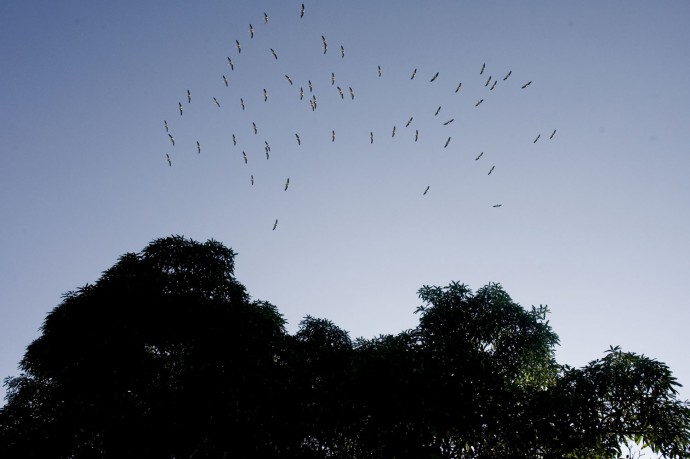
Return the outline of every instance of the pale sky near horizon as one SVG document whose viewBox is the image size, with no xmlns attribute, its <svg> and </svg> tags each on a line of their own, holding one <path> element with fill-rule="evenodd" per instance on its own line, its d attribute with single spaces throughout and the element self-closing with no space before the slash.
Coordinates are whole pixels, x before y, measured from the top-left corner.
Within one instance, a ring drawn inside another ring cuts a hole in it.
<svg viewBox="0 0 690 459">
<path fill-rule="evenodd" d="M 418 288 L 461 281 L 475 290 L 489 282 L 500 282 L 513 299 L 524 306 L 549 304 L 553 329 L 559 335 L 558 362 L 579 366 L 602 356 L 610 344 L 666 362 L 682 384 L 690 385 L 689 347 L 690 235 L 690 2 L 590 1 L 306 1 L 303 19 L 298 1 L 6 1 L 0 14 L 0 377 L 14 376 L 26 346 L 37 337 L 45 314 L 60 303 L 61 294 L 93 282 L 125 252 L 139 252 L 153 239 L 176 233 L 202 241 L 213 238 L 236 250 L 236 276 L 253 297 L 275 303 L 294 332 L 304 315 L 328 318 L 355 337 L 397 332 L 417 325 Z M 165 119 L 176 142 L 172 146 L 163 124 Z M 317 96 L 317 110 L 310 109 L 310 97 Z M 690 398 L 690 389 L 682 387 L 681 398 Z M 322 34 L 329 47 L 323 54 Z"/>
</svg>

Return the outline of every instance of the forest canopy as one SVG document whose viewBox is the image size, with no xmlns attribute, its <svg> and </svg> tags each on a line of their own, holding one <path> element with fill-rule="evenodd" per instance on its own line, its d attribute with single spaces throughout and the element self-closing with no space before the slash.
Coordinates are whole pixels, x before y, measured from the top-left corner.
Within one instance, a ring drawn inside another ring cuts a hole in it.
<svg viewBox="0 0 690 459">
<path fill-rule="evenodd" d="M 275 305 L 253 299 L 234 277 L 235 252 L 216 241 L 197 242 L 177 235 L 155 240 L 139 253 L 126 253 L 95 282 L 68 293 L 44 320 L 40 336 L 27 347 L 18 376 L 5 378 L 6 404 L 0 411 L 0 458 L 225 458 L 229 457 L 304 458 L 618 458 L 625 441 L 639 442 L 670 458 L 690 458 L 690 402 L 678 399 L 678 383 L 665 363 L 614 346 L 581 369 L 558 363 L 554 357 L 559 338 L 549 325 L 547 306 L 523 308 L 494 282 L 473 291 L 463 283 L 420 288 L 417 327 L 372 339 L 354 338 L 328 319 L 306 316 L 293 335 Z"/>
</svg>

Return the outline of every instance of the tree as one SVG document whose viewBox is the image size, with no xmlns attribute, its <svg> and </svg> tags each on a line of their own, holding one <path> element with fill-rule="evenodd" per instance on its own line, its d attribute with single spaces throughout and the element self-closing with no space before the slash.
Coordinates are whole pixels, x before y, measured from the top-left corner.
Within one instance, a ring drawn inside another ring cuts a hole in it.
<svg viewBox="0 0 690 459">
<path fill-rule="evenodd" d="M 175 236 L 152 241 L 141 253 L 127 253 L 95 283 L 68 293 L 43 323 L 41 336 L 28 346 L 19 376 L 6 379 L 7 403 L 0 411 L 0 458 L 194 458 L 253 457 L 272 458 L 616 458 L 627 440 L 645 444 L 668 457 L 690 457 L 690 404 L 677 399 L 677 382 L 666 365 L 644 356 L 611 348 L 604 357 L 578 369 L 558 364 L 553 354 L 559 338 L 548 324 L 546 306 L 523 309 L 496 283 L 473 292 L 462 284 L 420 288 L 419 326 L 393 335 L 357 340 L 328 320 L 306 316 L 293 336 L 285 332 L 285 321 L 272 304 L 252 299 L 234 276 L 234 252 L 213 240 L 201 243 Z"/>
</svg>

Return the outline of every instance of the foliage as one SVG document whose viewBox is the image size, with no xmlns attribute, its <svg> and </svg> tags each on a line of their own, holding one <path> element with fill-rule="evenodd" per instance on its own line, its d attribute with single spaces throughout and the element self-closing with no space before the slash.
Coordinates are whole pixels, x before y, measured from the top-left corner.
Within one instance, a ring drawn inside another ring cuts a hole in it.
<svg viewBox="0 0 690 459">
<path fill-rule="evenodd" d="M 11 458 L 51 457 L 62 458 L 219 458 L 223 457 L 302 458 L 617 458 L 622 444 L 633 440 L 669 457 L 690 457 L 690 405 L 677 399 L 677 382 L 665 364 L 612 347 L 603 357 L 579 369 L 558 365 L 553 354 L 559 339 L 548 324 L 546 306 L 523 309 L 496 283 L 473 291 L 460 283 L 420 289 L 419 326 L 396 334 L 352 341 L 348 333 L 327 320 L 306 316 L 295 335 L 287 334 L 283 318 L 271 303 L 252 300 L 234 276 L 234 252 L 213 240 L 201 243 L 175 236 L 154 241 L 140 253 L 127 253 L 94 284 L 69 292 L 45 320 L 41 336 L 28 346 L 19 376 L 6 379 L 7 404 L 0 412 L 0 456 Z"/>
</svg>

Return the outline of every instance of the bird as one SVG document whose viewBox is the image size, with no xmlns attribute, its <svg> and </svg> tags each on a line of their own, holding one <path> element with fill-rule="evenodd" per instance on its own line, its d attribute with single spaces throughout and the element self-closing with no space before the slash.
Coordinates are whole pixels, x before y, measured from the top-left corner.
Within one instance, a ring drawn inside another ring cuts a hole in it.
<svg viewBox="0 0 690 459">
<path fill-rule="evenodd" d="M 262 13 L 264 14 L 264 24 L 267 24 L 268 23 L 269 17 L 266 12 Z"/>
<path fill-rule="evenodd" d="M 256 135 L 258 131 L 257 132 L 257 127 L 255 123 L 256 122 L 252 122 L 253 129 L 255 134 Z"/>
<path fill-rule="evenodd" d="M 240 101 L 242 110 L 245 110 L 245 106 L 244 102 L 242 98 L 240 98 Z"/>
<path fill-rule="evenodd" d="M 352 88 L 353 87 L 347 87 L 349 88 L 350 96 L 351 94 L 351 99 L 354 100 L 355 94 L 354 96 L 354 92 Z"/>
<path fill-rule="evenodd" d="M 495 79 L 490 89 L 491 90 L 493 90 L 495 87 L 497 83 L 497 79 L 496 81 Z"/>
<path fill-rule="evenodd" d="M 270 150 L 267 148 L 265 148 L 266 158 L 268 161 L 270 156 L 269 154 Z"/>
<path fill-rule="evenodd" d="M 314 99 L 310 99 L 309 101 L 312 111 L 315 111 L 315 104 L 313 100 Z"/>
<path fill-rule="evenodd" d="M 304 15 L 305 10 L 305 6 L 302 2 L 300 12 L 300 17 L 301 19 Z"/>
<path fill-rule="evenodd" d="M 378 65 L 378 76 L 381 77 L 382 75 L 382 70 L 380 65 Z"/>
<path fill-rule="evenodd" d="M 338 85 L 337 89 L 341 97 L 341 99 L 344 99 L 344 94 L 341 88 Z"/>
<path fill-rule="evenodd" d="M 187 97 L 188 103 L 191 103 L 191 94 L 190 90 L 187 90 Z"/>
<path fill-rule="evenodd" d="M 448 125 L 454 121 L 454 118 L 451 119 L 443 123 L 444 126 Z"/>
<path fill-rule="evenodd" d="M 236 41 L 236 48 L 238 49 L 238 53 L 241 53 L 241 46 L 239 41 L 237 39 Z"/>
<path fill-rule="evenodd" d="M 440 105 L 436 111 L 434 116 L 437 116 L 441 109 L 441 107 Z"/>
<path fill-rule="evenodd" d="M 243 153 L 243 158 L 246 165 L 248 161 L 246 153 L 243 150 L 242 155 Z"/>
<path fill-rule="evenodd" d="M 485 99 L 480 99 L 475 105 L 475 107 L 479 106 L 483 101 Z"/>
<path fill-rule="evenodd" d="M 345 56 L 345 50 L 343 45 L 341 45 L 340 48 L 341 58 L 344 58 Z"/>
<path fill-rule="evenodd" d="M 265 147 L 269 152 L 271 149 L 271 148 L 268 142 L 266 140 L 265 143 Z"/>
<path fill-rule="evenodd" d="M 217 107 L 221 108 L 220 107 L 220 104 L 218 100 L 214 97 L 213 98 L 214 103 L 218 106 Z"/>
<path fill-rule="evenodd" d="M 227 57 L 228 65 L 230 66 L 232 71 L 234 71 L 234 65 L 232 59 L 229 57 Z"/>
<path fill-rule="evenodd" d="M 276 219 L 274 224 L 273 226 L 273 230 L 274 232 L 278 224 L 278 219 Z"/>
<path fill-rule="evenodd" d="M 309 79 L 308 82 L 308 86 L 310 93 L 313 92 L 313 88 L 312 83 Z"/>
<path fill-rule="evenodd" d="M 288 191 L 287 190 L 289 186 L 290 180 L 288 177 L 287 180 L 285 184 L 284 191 Z"/>
<path fill-rule="evenodd" d="M 285 77 L 291 86 L 292 84 L 293 86 L 293 82 L 289 76 L 290 75 L 285 74 Z"/>
<path fill-rule="evenodd" d="M 437 73 L 431 78 L 430 82 L 434 82 L 437 78 L 439 76 L 439 72 L 435 72 Z"/>
<path fill-rule="evenodd" d="M 166 120 L 164 120 L 164 126 L 166 130 L 166 132 L 169 132 L 169 129 L 168 124 Z"/>
<path fill-rule="evenodd" d="M 411 78 L 411 80 L 415 78 L 417 71 L 417 69 L 415 68 L 412 73 L 410 80 Z"/>
<path fill-rule="evenodd" d="M 556 130 L 555 128 L 551 135 L 549 139 L 552 139 L 554 136 L 556 132 Z"/>
<path fill-rule="evenodd" d="M 374 139 L 374 135 L 372 130 L 370 133 L 370 143 L 373 144 Z"/>
<path fill-rule="evenodd" d="M 276 52 L 272 47 L 270 50 L 273 56 L 277 61 L 278 57 L 278 56 Z"/>
<path fill-rule="evenodd" d="M 449 145 L 451 138 L 452 137 L 448 137 L 447 141 L 445 143 L 444 148 L 445 148 Z"/>
<path fill-rule="evenodd" d="M 252 187 L 254 184 L 254 178 L 253 173 L 250 177 Z"/>
<path fill-rule="evenodd" d="M 462 83 L 460 82 L 456 88 L 455 93 L 456 93 L 460 90 Z"/>
<path fill-rule="evenodd" d="M 430 188 L 430 186 L 427 186 L 424 192 L 423 191 L 423 196 L 426 195 Z"/>
<path fill-rule="evenodd" d="M 392 137 L 394 137 L 396 132 L 396 126 L 393 126 L 392 133 Z"/>
<path fill-rule="evenodd" d="M 325 36 L 322 35 L 322 40 L 323 54 L 326 54 L 328 45 L 327 46 L 327 41 L 325 37 Z"/>
<path fill-rule="evenodd" d="M 226 86 L 227 88 L 229 84 L 228 85 L 228 81 L 225 75 L 221 76 L 223 77 L 223 80 Z"/>
<path fill-rule="evenodd" d="M 295 134 L 298 145 L 301 145 L 301 141 L 300 137 L 297 133 Z"/>
<path fill-rule="evenodd" d="M 169 166 L 171 167 L 172 163 L 171 165 L 171 159 L 169 155 L 169 154 L 166 153 L 166 158 Z"/>
<path fill-rule="evenodd" d="M 520 88 L 523 89 L 524 89 L 528 87 L 532 82 L 533 81 L 530 81 L 526 83 Z"/>
<path fill-rule="evenodd" d="M 312 95 L 313 106 L 314 110 L 316 109 L 317 105 L 317 100 L 315 95 Z"/>
<path fill-rule="evenodd" d="M 178 102 L 178 106 L 181 117 L 183 113 L 183 108 L 181 102 Z"/>
<path fill-rule="evenodd" d="M 485 87 L 487 87 L 491 81 L 492 77 L 491 75 L 490 75 L 485 84 Z"/>
<path fill-rule="evenodd" d="M 493 165 L 487 175 L 490 175 L 493 171 L 495 168 L 495 164 L 494 167 Z"/>
<path fill-rule="evenodd" d="M 475 161 L 480 159 L 484 152 L 481 152 L 475 159 Z"/>
<path fill-rule="evenodd" d="M 173 146 L 175 146 L 175 141 L 172 135 L 170 134 L 168 134 L 170 140 Z"/>
<path fill-rule="evenodd" d="M 266 89 L 264 87 L 263 91 L 264 101 L 266 102 L 268 97 L 268 93 Z"/>
<path fill-rule="evenodd" d="M 535 139 L 534 139 L 533 143 L 535 143 L 539 140 L 540 136 L 540 135 L 539 133 Z"/>
<path fill-rule="evenodd" d="M 409 127 L 413 119 L 413 117 L 410 117 L 410 118 L 406 124 L 405 127 Z"/>
<path fill-rule="evenodd" d="M 333 86 L 335 82 L 335 76 L 334 72 L 332 72 L 331 77 L 331 81 Z"/>
<path fill-rule="evenodd" d="M 485 65 L 485 62 L 482 66 L 480 73 L 480 75 L 482 75 L 484 71 L 486 63 Z"/>
<path fill-rule="evenodd" d="M 233 141 L 233 145 L 235 146 L 237 145 L 236 138 L 235 134 L 233 132 L 232 137 Z"/>
<path fill-rule="evenodd" d="M 502 207 L 502 204 L 496 204 L 491 207 L 496 208 Z"/>
<path fill-rule="evenodd" d="M 303 100 L 304 92 L 303 88 L 301 87 L 300 86 L 299 97 L 300 95 L 300 100 Z"/>
<path fill-rule="evenodd" d="M 512 70 L 510 70 L 503 79 L 503 81 L 507 80 L 508 77 L 512 74 Z"/>
<path fill-rule="evenodd" d="M 250 38 L 253 38 L 254 36 L 254 29 L 251 23 L 249 25 Z"/>
<path fill-rule="evenodd" d="M 418 140 L 418 130 L 415 130 L 415 142 L 419 141 Z"/>
<path fill-rule="evenodd" d="M 202 153 L 201 152 L 201 148 L 200 143 L 199 141 L 196 141 L 196 143 L 198 154 Z"/>
</svg>

